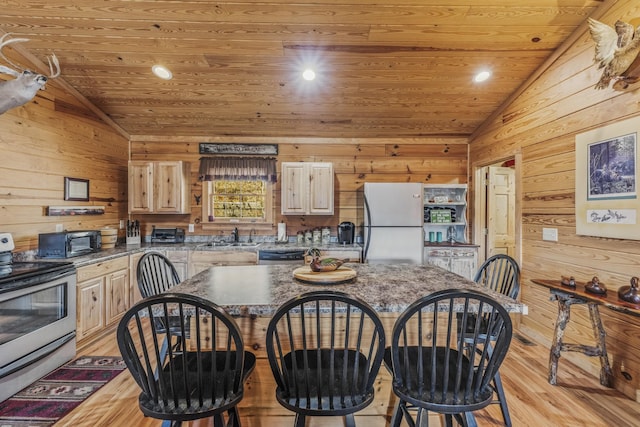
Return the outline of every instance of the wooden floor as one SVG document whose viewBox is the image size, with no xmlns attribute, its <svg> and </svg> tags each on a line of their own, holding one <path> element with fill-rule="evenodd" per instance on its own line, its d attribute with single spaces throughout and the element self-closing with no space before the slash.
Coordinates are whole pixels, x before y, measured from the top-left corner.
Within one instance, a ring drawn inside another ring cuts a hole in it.
<svg viewBox="0 0 640 427">
<path fill-rule="evenodd" d="M 547 372 L 548 350 L 543 346 L 515 338 L 506 360 L 500 370 L 508 400 L 514 427 L 526 426 L 601 427 L 615 426 L 619 427 L 640 426 L 640 404 L 613 390 L 601 386 L 597 379 L 564 359 L 560 361 L 557 387 L 547 384 Z M 55 426 L 91 427 L 106 426 L 160 426 L 160 421 L 143 417 L 137 406 L 138 388 L 128 373 L 124 372 L 93 395 L 66 417 L 59 421 Z M 293 427 L 293 417 L 274 400 L 270 408 L 257 408 L 252 402 L 252 394 L 264 392 L 254 379 L 253 385 L 248 387 L 240 410 L 243 427 Z M 112 332 L 96 341 L 79 349 L 79 355 L 120 355 Z M 503 426 L 498 404 L 476 413 L 479 426 Z M 377 414 L 373 411 L 372 415 L 355 416 L 359 427 L 381 427 L 388 424 L 388 416 Z M 308 427 L 343 426 L 341 418 L 330 417 L 322 418 L 317 417 L 307 422 Z M 195 422 L 191 426 L 207 426 L 206 422 Z"/>
</svg>

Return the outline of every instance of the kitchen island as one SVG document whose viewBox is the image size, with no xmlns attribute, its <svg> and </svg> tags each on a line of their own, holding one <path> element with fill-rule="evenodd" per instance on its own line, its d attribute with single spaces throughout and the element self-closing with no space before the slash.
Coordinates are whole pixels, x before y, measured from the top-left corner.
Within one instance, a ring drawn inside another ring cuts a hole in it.
<svg viewBox="0 0 640 427">
<path fill-rule="evenodd" d="M 312 285 L 301 282 L 293 277 L 293 271 L 300 266 L 280 265 L 225 266 L 212 267 L 175 286 L 171 291 L 196 295 L 214 302 L 233 315 L 271 316 L 282 303 L 300 294 L 324 288 L 345 292 L 362 299 L 368 303 L 379 313 L 400 313 L 419 297 L 441 290 L 453 288 L 479 290 L 499 301 L 509 312 L 520 313 L 525 310 L 525 306 L 512 299 L 483 287 L 474 282 L 435 266 L 424 266 L 405 264 L 363 264 L 351 263 L 347 265 L 358 274 L 353 282 L 333 285 Z"/>
<path fill-rule="evenodd" d="M 236 321 L 242 332 L 245 349 L 255 353 L 257 360 L 256 367 L 250 376 L 245 388 L 246 392 L 242 405 L 242 416 L 259 417 L 286 414 L 285 410 L 274 405 L 276 387 L 266 354 L 265 332 L 270 318 L 281 304 L 300 294 L 321 289 L 329 289 L 346 292 L 367 302 L 377 311 L 388 338 L 399 314 L 418 298 L 443 289 L 456 288 L 479 290 L 498 300 L 510 313 L 525 313 L 527 307 L 512 299 L 484 288 L 469 280 L 436 266 L 370 264 L 347 263 L 348 268 L 354 269 L 357 274 L 354 282 L 334 285 L 312 285 L 299 282 L 293 276 L 295 265 L 214 266 L 177 285 L 169 291 L 196 295 L 214 302 L 236 317 Z M 395 396 L 392 391 L 390 373 L 384 368 L 379 371 L 376 381 L 374 402 L 357 414 L 390 417 L 393 411 Z"/>
</svg>

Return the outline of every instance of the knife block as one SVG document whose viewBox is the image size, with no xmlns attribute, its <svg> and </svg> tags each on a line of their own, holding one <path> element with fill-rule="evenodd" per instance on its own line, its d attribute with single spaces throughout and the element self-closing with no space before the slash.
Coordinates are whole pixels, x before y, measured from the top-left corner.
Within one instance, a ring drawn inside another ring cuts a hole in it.
<svg viewBox="0 0 640 427">
<path fill-rule="evenodd" d="M 126 239 L 126 244 L 127 246 L 136 245 L 140 245 L 141 243 L 141 236 L 139 235 L 137 236 L 127 236 Z"/>
</svg>

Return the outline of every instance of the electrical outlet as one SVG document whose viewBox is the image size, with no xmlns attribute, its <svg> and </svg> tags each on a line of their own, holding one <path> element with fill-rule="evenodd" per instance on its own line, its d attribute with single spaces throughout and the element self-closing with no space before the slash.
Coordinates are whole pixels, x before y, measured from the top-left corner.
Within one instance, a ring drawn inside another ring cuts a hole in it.
<svg viewBox="0 0 640 427">
<path fill-rule="evenodd" d="M 188 224 L 188 232 L 193 233 L 194 231 L 194 224 Z"/>
<path fill-rule="evenodd" d="M 542 240 L 547 241 L 558 241 L 558 230 L 555 228 L 543 228 L 542 231 Z"/>
<path fill-rule="evenodd" d="M 56 224 L 55 227 L 55 231 L 58 232 L 62 232 L 63 230 L 63 224 Z"/>
</svg>

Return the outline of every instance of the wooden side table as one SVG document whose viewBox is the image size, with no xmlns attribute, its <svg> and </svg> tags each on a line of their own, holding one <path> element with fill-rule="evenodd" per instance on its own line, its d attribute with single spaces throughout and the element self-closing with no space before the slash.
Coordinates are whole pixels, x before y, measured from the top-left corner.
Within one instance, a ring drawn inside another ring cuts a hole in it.
<svg viewBox="0 0 640 427">
<path fill-rule="evenodd" d="M 550 351 L 548 382 L 554 386 L 557 382 L 557 374 L 558 362 L 562 351 L 572 351 L 579 352 L 591 357 L 599 357 L 601 366 L 600 373 L 600 383 L 605 386 L 612 387 L 613 374 L 608 359 L 605 340 L 606 334 L 599 314 L 598 303 L 589 300 L 555 288 L 550 288 L 551 298 L 558 301 L 558 314 L 554 336 Z M 595 340 L 596 344 L 594 346 L 582 344 L 563 343 L 563 338 L 565 329 L 570 319 L 570 309 L 573 304 L 587 304 Z"/>
<path fill-rule="evenodd" d="M 600 383 L 608 387 L 612 386 L 613 374 L 608 359 L 605 340 L 606 334 L 599 313 L 599 306 L 604 306 L 615 311 L 640 317 L 640 306 L 635 305 L 619 299 L 616 291 L 610 291 L 603 295 L 599 295 L 586 292 L 584 283 L 577 282 L 575 287 L 563 285 L 560 280 L 530 279 L 534 283 L 549 288 L 552 300 L 558 301 L 558 313 L 552 345 L 550 351 L 548 383 L 555 385 L 557 380 L 557 373 L 558 361 L 562 351 L 577 351 L 591 357 L 599 357 L 601 366 L 600 375 Z M 596 344 L 592 346 L 580 344 L 569 344 L 563 343 L 564 332 L 570 319 L 570 309 L 573 304 L 586 304 L 588 309 Z"/>
</svg>

